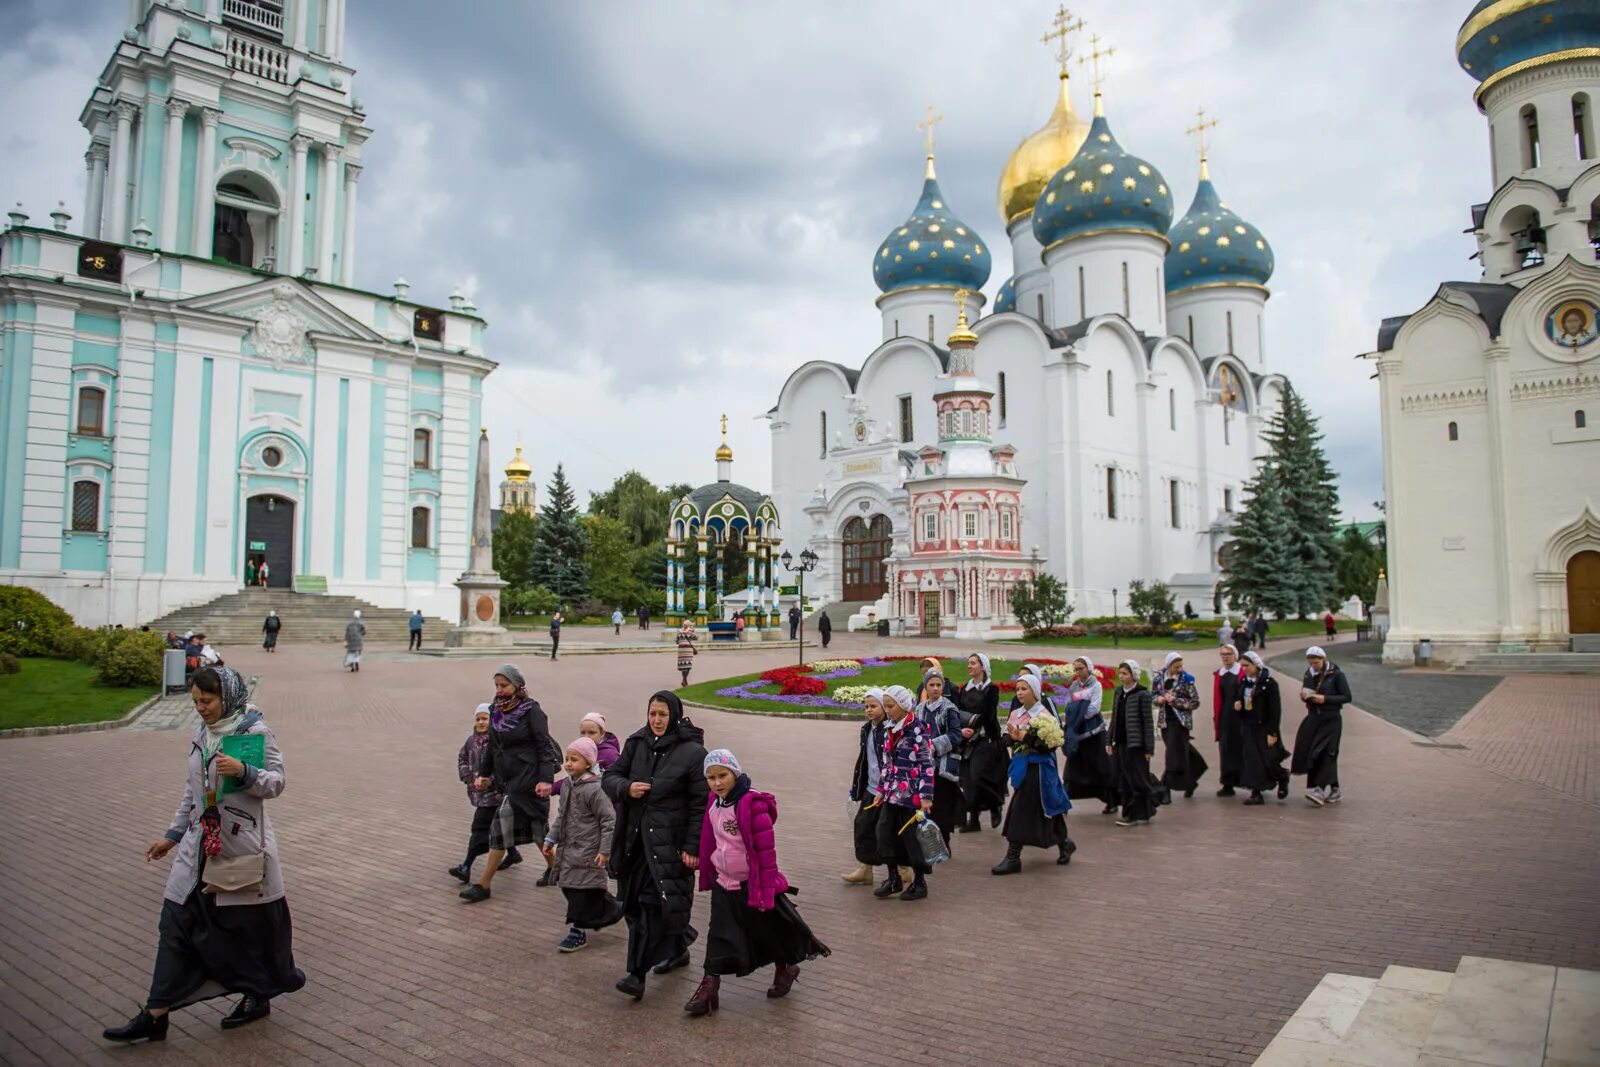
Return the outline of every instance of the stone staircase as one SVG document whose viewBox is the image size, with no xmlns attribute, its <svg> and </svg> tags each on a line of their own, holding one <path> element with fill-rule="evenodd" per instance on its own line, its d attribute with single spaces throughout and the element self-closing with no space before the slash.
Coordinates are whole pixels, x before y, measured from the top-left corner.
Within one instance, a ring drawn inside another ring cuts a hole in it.
<svg viewBox="0 0 1600 1067">
<path fill-rule="evenodd" d="M 1569 673 L 1600 674 L 1600 652 L 1573 652 L 1488 653 L 1470 658 L 1461 664 L 1461 669 L 1489 673 Z"/>
<path fill-rule="evenodd" d="M 220 649 L 227 645 L 260 644 L 262 624 L 269 610 L 275 610 L 284 621 L 279 640 L 284 644 L 343 640 L 345 627 L 355 609 L 362 610 L 368 642 L 407 641 L 409 611 L 379 608 L 355 597 L 305 594 L 279 589 L 250 589 L 218 598 L 203 605 L 181 608 L 148 624 L 156 633 L 193 631 L 205 633 L 210 643 Z M 440 640 L 449 624 L 432 617 L 425 622 L 425 636 L 432 644 Z"/>
<path fill-rule="evenodd" d="M 1600 1064 L 1600 972 L 1467 956 L 1453 973 L 1392 965 L 1377 979 L 1338 974 L 1327 974 L 1254 1064 L 1258 1067 L 1572 1067 Z"/>
<path fill-rule="evenodd" d="M 814 633 L 815 623 L 819 616 L 827 615 L 832 625 L 834 633 L 841 634 L 847 632 L 848 621 L 851 616 L 860 612 L 875 601 L 835 601 L 827 604 L 807 618 L 807 630 Z"/>
</svg>

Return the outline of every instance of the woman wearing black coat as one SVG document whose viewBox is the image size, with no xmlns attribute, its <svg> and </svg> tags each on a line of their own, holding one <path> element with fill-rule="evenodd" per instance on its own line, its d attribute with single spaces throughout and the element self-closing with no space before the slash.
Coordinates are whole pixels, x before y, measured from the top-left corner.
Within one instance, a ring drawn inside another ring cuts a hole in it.
<svg viewBox="0 0 1600 1067">
<path fill-rule="evenodd" d="M 620 806 L 609 861 L 618 883 L 628 929 L 628 972 L 615 987 L 636 1000 L 643 998 L 647 970 L 662 974 L 689 963 L 688 948 L 698 935 L 690 924 L 702 823 L 710 790 L 702 771 L 704 733 L 684 717 L 681 701 L 671 691 L 659 691 L 649 701 L 646 725 L 626 739 L 621 754 L 601 779 L 604 791 Z"/>
<path fill-rule="evenodd" d="M 489 830 L 489 853 L 481 878 L 460 892 L 460 898 L 473 904 L 490 898 L 491 884 L 497 869 L 519 861 L 507 857 L 514 846 L 543 841 L 548 824 L 551 786 L 560 760 L 559 750 L 549 735 L 547 718 L 540 705 L 527 694 L 524 674 L 513 664 L 503 664 L 494 675 L 496 697 L 491 703 L 489 742 L 483 749 L 475 789 L 498 791 L 504 796 Z"/>
<path fill-rule="evenodd" d="M 1250 791 L 1250 795 L 1243 803 L 1247 805 L 1264 805 L 1263 790 L 1275 787 L 1280 800 L 1288 795 L 1289 773 L 1281 766 L 1287 752 L 1281 741 L 1281 698 L 1277 681 L 1257 652 L 1246 652 L 1241 664 L 1243 676 L 1235 709 L 1239 714 L 1243 744 L 1243 758 L 1239 784 Z"/>
<path fill-rule="evenodd" d="M 1342 732 L 1342 707 L 1353 699 L 1348 682 L 1339 667 L 1329 661 L 1322 647 L 1313 646 L 1306 651 L 1308 667 L 1303 679 L 1300 697 L 1305 706 L 1306 716 L 1298 730 L 1290 768 L 1291 775 L 1307 775 L 1307 800 L 1318 806 L 1338 802 L 1342 796 L 1339 784 L 1337 763 Z"/>
<path fill-rule="evenodd" d="M 968 681 L 951 695 L 963 716 L 963 725 L 975 730 L 969 742 L 968 757 L 963 763 L 961 789 L 966 805 L 965 822 L 957 829 L 962 832 L 980 832 L 979 815 L 985 811 L 989 811 L 991 827 L 999 828 L 1007 793 L 1010 753 L 997 718 L 999 691 L 990 674 L 990 660 L 985 654 L 975 653 L 967 657 Z"/>
<path fill-rule="evenodd" d="M 1139 683 L 1140 669 L 1138 662 L 1130 659 L 1119 665 L 1113 717 L 1107 750 L 1115 762 L 1122 813 L 1116 824 L 1120 826 L 1147 825 L 1155 813 L 1157 784 L 1148 769 L 1154 752 L 1155 731 L 1153 721 L 1151 691 Z"/>
</svg>

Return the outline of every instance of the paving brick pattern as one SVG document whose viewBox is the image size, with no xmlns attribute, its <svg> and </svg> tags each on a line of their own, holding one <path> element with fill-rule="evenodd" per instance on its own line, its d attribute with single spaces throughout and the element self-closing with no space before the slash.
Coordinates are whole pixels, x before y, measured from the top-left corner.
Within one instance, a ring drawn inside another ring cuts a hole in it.
<svg viewBox="0 0 1600 1067">
<path fill-rule="evenodd" d="M 1581 675 L 1511 676 L 1505 679 L 1440 740 L 1445 743 L 1465 746 L 1453 755 L 1515 781 L 1533 783 L 1600 809 L 1600 715 L 1595 714 L 1600 701 L 1600 679 Z"/>
<path fill-rule="evenodd" d="M 1600 924 L 1593 922 L 1600 878 L 1600 815 L 1586 791 L 1600 692 L 1521 677 L 1507 683 L 1514 698 L 1482 705 L 1458 729 L 1476 732 L 1466 751 L 1416 747 L 1411 736 L 1358 711 L 1349 715 L 1343 761 L 1346 803 L 1319 811 L 1298 797 L 1252 810 L 1211 796 L 1213 781 L 1145 827 L 1122 831 L 1087 807 L 1069 818 L 1081 851 L 1065 870 L 1031 850 L 1022 875 L 998 880 L 986 872 L 1003 850 L 995 832 L 961 836 L 923 904 L 881 901 L 837 881 L 851 851 L 846 790 L 857 732 L 853 724 L 699 713 L 710 742 L 734 748 L 759 786 L 780 796 L 779 853 L 807 918 L 834 956 L 807 966 L 788 1000 L 766 1001 L 767 974 L 726 982 L 718 1016 L 694 1021 L 679 1010 L 695 984 L 694 969 L 653 980 L 637 1006 L 610 988 L 621 972 L 623 932 L 599 933 L 584 952 L 561 956 L 563 897 L 534 887 L 533 864 L 502 874 L 489 903 L 463 906 L 443 868 L 459 860 L 470 812 L 453 763 L 475 704 L 489 694 L 491 661 L 444 661 L 373 648 L 358 675 L 342 672 L 336 650 L 286 645 L 275 657 L 240 649 L 229 662 L 263 678 L 259 698 L 287 756 L 288 789 L 273 805 L 306 989 L 276 1002 L 271 1020 L 226 1035 L 216 1028 L 227 1001 L 179 1011 L 165 1045 L 109 1050 L 98 1030 L 131 1014 L 147 988 L 166 864 L 141 860 L 179 795 L 187 738 L 182 730 L 128 730 L 0 741 L 0 1063 L 539 1063 L 672 1064 L 702 1062 L 1225 1065 L 1250 1063 L 1327 971 L 1377 977 L 1389 963 L 1452 971 L 1461 955 L 1600 968 Z M 676 679 L 670 658 L 634 655 L 523 663 L 563 739 L 588 709 L 606 710 L 620 735 L 642 722 L 647 693 Z M 1583 768 L 1518 753 L 1517 736 L 1535 714 L 1552 751 L 1579 746 Z M 718 672 L 737 673 L 784 661 L 773 649 L 717 656 Z M 1030 1007 L 1006 1008 L 1022 989 Z"/>
</svg>

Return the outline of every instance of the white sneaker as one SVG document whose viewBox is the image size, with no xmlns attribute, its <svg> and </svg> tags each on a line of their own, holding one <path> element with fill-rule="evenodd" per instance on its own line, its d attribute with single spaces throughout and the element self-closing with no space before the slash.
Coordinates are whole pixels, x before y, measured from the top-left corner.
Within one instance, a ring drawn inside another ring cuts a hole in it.
<svg viewBox="0 0 1600 1067">
<path fill-rule="evenodd" d="M 1304 795 L 1307 800 L 1317 806 L 1322 806 L 1328 801 L 1323 791 L 1320 787 L 1314 787 L 1307 790 Z"/>
<path fill-rule="evenodd" d="M 1338 787 L 1333 787 L 1325 796 L 1326 803 L 1338 803 L 1342 798 L 1342 790 Z"/>
</svg>

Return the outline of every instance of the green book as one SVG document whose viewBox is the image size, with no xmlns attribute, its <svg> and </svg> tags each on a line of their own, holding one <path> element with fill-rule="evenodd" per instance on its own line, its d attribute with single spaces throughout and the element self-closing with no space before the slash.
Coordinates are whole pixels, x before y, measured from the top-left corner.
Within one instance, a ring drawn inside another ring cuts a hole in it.
<svg viewBox="0 0 1600 1067">
<path fill-rule="evenodd" d="M 265 734 L 233 734 L 222 738 L 221 753 L 253 767 L 260 768 L 265 765 Z M 239 791 L 241 786 L 237 777 L 227 776 L 221 779 L 220 793 L 224 795 Z"/>
</svg>

